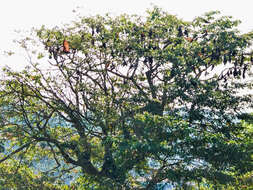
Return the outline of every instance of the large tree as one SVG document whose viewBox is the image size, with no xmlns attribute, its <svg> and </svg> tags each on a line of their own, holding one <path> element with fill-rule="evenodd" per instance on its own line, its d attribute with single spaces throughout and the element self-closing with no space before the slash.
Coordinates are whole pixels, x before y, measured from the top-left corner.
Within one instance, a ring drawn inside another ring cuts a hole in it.
<svg viewBox="0 0 253 190">
<path fill-rule="evenodd" d="M 146 17 L 123 15 L 116 17 L 105 16 L 81 17 L 74 22 L 61 28 L 57 27 L 51 29 L 43 27 L 34 30 L 32 35 L 18 42 L 28 52 L 29 64 L 23 71 L 18 72 L 6 67 L 1 82 L 1 152 L 0 162 L 7 163 L 12 167 L 19 160 L 15 175 L 28 177 L 23 171 L 36 172 L 32 175 L 40 175 L 40 185 L 43 177 L 56 189 L 72 175 L 72 182 L 79 189 L 154 189 L 160 184 L 170 184 L 183 187 L 190 184 L 210 183 L 215 187 L 232 183 L 236 177 L 252 170 L 250 130 L 240 122 L 242 112 L 252 106 L 251 96 L 241 92 L 251 86 L 248 75 L 253 60 L 250 48 L 253 37 L 252 33 L 242 34 L 236 28 L 239 23 L 230 17 L 220 16 L 218 12 L 210 12 L 188 23 L 155 7 L 148 11 Z"/>
</svg>

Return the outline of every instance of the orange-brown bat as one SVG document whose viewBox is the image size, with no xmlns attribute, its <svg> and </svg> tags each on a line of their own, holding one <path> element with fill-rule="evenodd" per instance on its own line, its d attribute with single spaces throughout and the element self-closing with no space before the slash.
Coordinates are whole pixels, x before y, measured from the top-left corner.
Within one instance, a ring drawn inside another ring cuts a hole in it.
<svg viewBox="0 0 253 190">
<path fill-rule="evenodd" d="M 67 40 L 64 40 L 63 43 L 63 52 L 66 53 L 70 53 L 69 42 L 68 44 Z"/>
</svg>

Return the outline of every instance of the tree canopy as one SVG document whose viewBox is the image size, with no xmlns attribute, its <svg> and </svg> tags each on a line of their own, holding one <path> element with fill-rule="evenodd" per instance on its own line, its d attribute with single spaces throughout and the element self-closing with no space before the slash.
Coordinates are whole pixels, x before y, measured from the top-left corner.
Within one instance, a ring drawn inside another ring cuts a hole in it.
<svg viewBox="0 0 253 190">
<path fill-rule="evenodd" d="M 248 175 L 252 170 L 252 125 L 243 123 L 250 116 L 244 111 L 252 108 L 252 96 L 248 93 L 240 93 L 251 88 L 250 69 L 253 62 L 253 53 L 251 52 L 253 33 L 242 34 L 237 28 L 240 22 L 227 16 L 221 16 L 219 12 L 209 12 L 188 23 L 154 6 L 142 17 L 133 15 L 80 17 L 74 22 L 63 27 L 46 28 L 45 26 L 33 30 L 31 35 L 18 42 L 28 53 L 29 64 L 23 71 L 15 71 L 6 67 L 1 78 L 0 105 L 1 112 L 0 139 L 1 145 L 0 162 L 2 167 L 0 181 L 4 188 L 19 188 L 26 185 L 31 189 L 68 189 L 71 183 L 73 189 L 137 189 L 151 190 L 167 184 L 182 188 L 188 185 L 207 184 L 211 188 L 215 188 L 235 184 L 238 176 Z M 12 177 L 24 179 L 21 185 Z"/>
</svg>

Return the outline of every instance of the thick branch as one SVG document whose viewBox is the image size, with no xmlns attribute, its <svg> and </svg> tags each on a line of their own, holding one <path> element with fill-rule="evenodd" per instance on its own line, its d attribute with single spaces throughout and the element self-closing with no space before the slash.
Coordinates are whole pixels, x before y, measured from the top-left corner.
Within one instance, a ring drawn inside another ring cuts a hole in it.
<svg viewBox="0 0 253 190">
<path fill-rule="evenodd" d="M 8 159 L 15 154 L 21 151 L 27 147 L 31 146 L 29 145 L 31 144 L 35 141 L 31 141 L 31 142 L 25 144 L 20 147 L 11 153 L 9 154 L 4 158 L 0 160 L 0 164 L 1 163 Z"/>
</svg>

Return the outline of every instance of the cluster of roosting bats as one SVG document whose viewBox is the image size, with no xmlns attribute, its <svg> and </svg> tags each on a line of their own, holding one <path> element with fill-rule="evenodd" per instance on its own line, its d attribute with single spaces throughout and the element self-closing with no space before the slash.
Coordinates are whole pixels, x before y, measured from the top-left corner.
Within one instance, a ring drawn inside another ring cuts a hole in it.
<svg viewBox="0 0 253 190">
<path fill-rule="evenodd" d="M 243 76 L 241 77 L 245 78 L 245 74 L 247 70 L 248 66 L 245 62 L 245 56 L 250 56 L 250 62 L 253 63 L 253 54 L 251 53 L 244 54 L 242 53 L 240 54 L 236 51 L 229 52 L 227 51 L 221 55 L 221 51 L 220 47 L 217 46 L 214 51 L 212 51 L 211 55 L 205 55 L 211 58 L 207 65 L 208 67 L 214 61 L 218 61 L 222 60 L 224 64 L 228 63 L 232 63 L 234 66 L 230 68 L 228 68 L 225 72 L 221 74 L 219 80 L 223 79 L 226 82 L 229 77 L 238 77 Z M 191 43 L 194 41 L 196 41 L 200 38 L 204 38 L 208 36 L 208 31 L 205 29 L 199 37 L 196 33 L 191 38 L 189 35 L 189 31 L 181 26 L 179 26 L 177 30 L 177 37 L 181 38 L 181 37 Z M 65 38 L 62 45 L 62 47 L 49 47 L 50 59 L 53 55 L 56 60 L 59 53 L 69 54 L 70 52 L 70 47 L 69 43 Z M 170 41 L 172 40 L 166 40 L 164 43 L 163 49 L 164 49 L 174 42 Z M 100 27 L 97 27 L 96 30 L 92 27 L 92 36 L 96 33 L 102 32 L 101 31 Z M 198 54 L 199 57 L 203 57 L 203 56 L 206 52 L 204 46 Z M 144 63 L 146 62 L 153 63 L 153 59 L 152 57 L 148 57 L 144 59 Z M 143 31 L 140 35 L 140 40 L 142 41 L 145 39 L 146 35 Z M 151 29 L 148 33 L 148 37 L 151 38 L 153 34 L 153 32 Z M 100 47 L 106 48 L 106 43 L 102 38 L 102 46 Z M 127 65 L 127 61 L 123 61 L 123 66 Z M 177 41 L 173 43 L 176 45 L 181 42 Z M 217 40 L 213 39 L 213 43 L 215 44 Z M 215 65 L 213 63 L 212 65 L 212 69 L 213 69 Z M 130 69 L 135 66 L 131 65 L 130 64 Z M 205 20 L 204 23 L 209 23 L 209 22 Z M 153 49 L 158 47 L 149 47 Z M 109 65 L 107 63 L 106 68 L 107 69 Z M 94 41 L 93 39 L 92 43 L 94 46 Z M 115 56 L 113 52 L 112 50 L 113 57 L 114 56 Z M 118 38 L 118 33 L 117 36 Z"/>
</svg>

